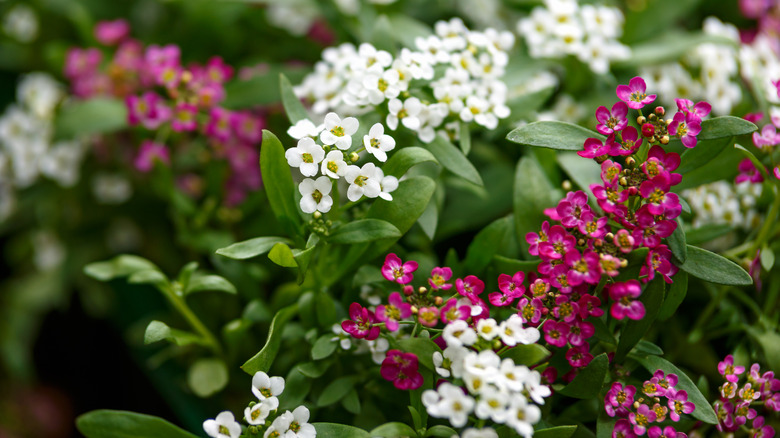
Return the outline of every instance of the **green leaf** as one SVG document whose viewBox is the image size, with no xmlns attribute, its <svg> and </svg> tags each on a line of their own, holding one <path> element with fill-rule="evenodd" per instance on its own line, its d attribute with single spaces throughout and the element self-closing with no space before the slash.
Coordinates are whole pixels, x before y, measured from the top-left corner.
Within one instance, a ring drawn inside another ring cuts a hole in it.
<svg viewBox="0 0 780 438">
<path fill-rule="evenodd" d="M 353 388 L 346 396 L 342 398 L 341 403 L 344 408 L 349 412 L 358 416 L 361 412 L 362 408 L 358 394 L 358 392 Z"/>
<path fill-rule="evenodd" d="M 533 157 L 524 157 L 518 163 L 515 174 L 513 202 L 514 208 L 515 229 L 518 242 L 525 251 L 529 248 L 525 238 L 527 232 L 538 231 L 546 217 L 543 213 L 543 209 L 555 206 L 559 199 L 558 194 L 548 179 L 538 162 Z"/>
<path fill-rule="evenodd" d="M 131 438 L 144 437 L 167 438 L 196 438 L 198 437 L 158 417 L 128 411 L 108 410 L 95 410 L 79 416 L 76 420 L 76 425 L 79 431 L 87 438 Z"/>
<path fill-rule="evenodd" d="M 441 350 L 435 342 L 427 338 L 407 338 L 399 341 L 398 344 L 400 350 L 406 352 L 413 353 L 418 357 L 419 363 L 430 370 L 435 370 L 432 357 L 435 352 L 441 352 Z"/>
<path fill-rule="evenodd" d="M 394 13 L 387 16 L 392 28 L 394 31 L 392 34 L 396 41 L 405 47 L 416 47 L 415 38 L 420 37 L 426 37 L 433 34 L 432 30 L 428 25 L 405 14 L 399 13 Z"/>
<path fill-rule="evenodd" d="M 115 98 L 98 97 L 86 100 L 74 101 L 65 107 L 54 120 L 55 124 L 55 138 L 62 139 L 70 139 L 88 135 L 115 132 L 127 128 L 127 107 L 123 101 Z"/>
<path fill-rule="evenodd" d="M 360 220 L 352 221 L 340 226 L 333 230 L 329 240 L 331 243 L 342 244 L 350 244 L 368 242 L 386 238 L 400 238 L 402 233 L 393 225 L 387 221 L 376 219 L 362 219 Z"/>
<path fill-rule="evenodd" d="M 293 88 L 288 78 L 281 72 L 279 79 L 281 97 L 283 106 L 292 126 L 300 120 L 309 119 L 308 114 L 300 99 L 295 94 Z"/>
<path fill-rule="evenodd" d="M 189 283 L 187 289 L 185 289 L 185 294 L 189 294 L 204 291 L 218 291 L 233 294 L 237 293 L 235 286 L 223 277 L 216 275 L 200 275 L 194 277 Z"/>
<path fill-rule="evenodd" d="M 661 278 L 656 278 L 648 284 L 641 295 L 640 300 L 644 305 L 645 309 L 645 316 L 639 320 L 629 320 L 622 329 L 614 360 L 620 363 L 642 337 L 647 333 L 658 314 L 664 298 L 664 283 Z"/>
<path fill-rule="evenodd" d="M 193 344 L 204 345 L 209 345 L 201 337 L 193 333 L 172 328 L 160 321 L 155 320 L 150 322 L 146 329 L 144 337 L 144 343 L 146 345 L 163 340 L 167 340 L 173 344 L 180 346 L 185 346 Z"/>
<path fill-rule="evenodd" d="M 268 255 L 268 258 L 276 264 L 283 267 L 294 268 L 299 267 L 295 260 L 295 256 L 289 246 L 283 243 L 278 243 L 273 246 Z"/>
<path fill-rule="evenodd" d="M 320 360 L 328 357 L 334 353 L 339 343 L 331 340 L 334 336 L 331 334 L 326 334 L 321 336 L 320 336 L 314 344 L 311 351 L 312 358 L 315 360 Z"/>
<path fill-rule="evenodd" d="M 764 245 L 761 250 L 760 255 L 760 261 L 761 265 L 766 271 L 771 272 L 772 269 L 775 263 L 775 255 L 771 248 L 766 245 Z"/>
<path fill-rule="evenodd" d="M 536 272 L 538 266 L 540 262 L 538 261 L 526 261 L 513 259 L 498 255 L 494 255 L 492 263 L 500 273 L 504 273 L 512 276 L 516 272 L 521 271 L 526 273 L 531 272 Z"/>
<path fill-rule="evenodd" d="M 418 437 L 417 432 L 407 424 L 398 422 L 389 422 L 391 423 L 386 423 L 377 427 L 370 432 L 370 437 L 384 437 L 388 438 L 403 437 Z"/>
<path fill-rule="evenodd" d="M 188 286 L 193 274 L 197 269 L 199 265 L 198 262 L 192 262 L 187 263 L 180 271 L 177 280 L 182 287 L 186 289 L 187 285 Z"/>
<path fill-rule="evenodd" d="M 459 126 L 459 141 L 461 149 L 464 155 L 467 156 L 471 149 L 471 135 L 469 127 L 469 124 L 465 122 L 461 122 Z"/>
<path fill-rule="evenodd" d="M 130 275 L 127 280 L 129 284 L 151 284 L 159 289 L 171 286 L 168 279 L 163 273 L 156 269 L 149 269 L 137 271 Z"/>
<path fill-rule="evenodd" d="M 686 232 L 686 239 L 688 244 L 698 245 L 701 244 L 706 243 L 714 239 L 729 233 L 734 229 L 729 224 L 707 224 Z"/>
<path fill-rule="evenodd" d="M 275 244 L 279 243 L 292 244 L 291 240 L 281 237 L 269 236 L 267 237 L 259 237 L 240 242 L 235 243 L 227 247 L 221 248 L 216 251 L 217 254 L 233 259 L 242 260 L 261 255 L 269 251 Z"/>
<path fill-rule="evenodd" d="M 354 388 L 356 381 L 356 377 L 352 376 L 344 376 L 333 381 L 324 388 L 317 401 L 317 407 L 323 407 L 331 405 L 339 401 L 349 392 Z"/>
<path fill-rule="evenodd" d="M 400 149 L 391 156 L 382 168 L 385 174 L 395 176 L 399 178 L 403 176 L 412 166 L 426 162 L 439 163 L 431 152 L 423 148 L 414 146 Z"/>
<path fill-rule="evenodd" d="M 85 274 L 95 279 L 102 281 L 108 281 L 112 279 L 131 275 L 136 272 L 144 270 L 159 270 L 152 262 L 140 257 L 132 255 L 120 255 L 108 261 L 98 262 L 88 264 L 84 269 Z"/>
<path fill-rule="evenodd" d="M 780 369 L 780 348 L 777 347 L 780 345 L 780 334 L 773 330 L 760 330 L 753 327 L 748 327 L 747 330 L 750 335 L 756 340 L 763 350 L 769 369 L 776 370 Z"/>
<path fill-rule="evenodd" d="M 694 276 L 706 281 L 713 283 L 727 285 L 748 285 L 752 284 L 752 279 L 748 273 L 738 265 L 723 257 L 706 250 L 691 245 L 687 245 L 688 251 L 688 256 L 685 262 L 679 268 Z"/>
<path fill-rule="evenodd" d="M 635 359 L 651 374 L 660 369 L 667 373 L 675 373 L 678 377 L 678 383 L 676 388 L 684 390 L 687 392 L 690 402 L 694 403 L 695 409 L 691 415 L 695 418 L 710 424 L 718 424 L 718 419 L 708 400 L 704 397 L 696 386 L 689 377 L 674 365 L 661 357 L 652 355 L 639 356 Z"/>
<path fill-rule="evenodd" d="M 701 33 L 685 32 L 667 32 L 661 37 L 653 37 L 650 42 L 633 45 L 631 49 L 631 57 L 624 59 L 615 61 L 611 65 L 624 67 L 638 65 L 654 65 L 677 60 L 692 49 L 701 44 L 711 42 L 732 46 L 735 44 L 729 39 L 719 35 L 713 35 Z M 656 4 L 649 5 L 649 9 L 659 9 L 664 10 L 665 8 Z M 670 20 L 664 15 L 663 20 Z"/>
<path fill-rule="evenodd" d="M 418 219 L 418 223 L 428 238 L 433 240 L 437 229 L 439 216 L 438 207 L 435 198 L 432 198 L 425 209 Z"/>
<path fill-rule="evenodd" d="M 425 437 L 436 437 L 449 438 L 453 436 L 457 436 L 459 433 L 450 427 L 441 425 L 436 425 L 426 430 Z"/>
<path fill-rule="evenodd" d="M 635 348 L 638 353 L 643 353 L 655 355 L 663 355 L 663 351 L 660 347 L 653 343 L 645 340 L 640 340 L 637 344 Z"/>
<path fill-rule="evenodd" d="M 474 238 L 467 250 L 466 258 L 464 260 L 464 269 L 468 272 L 475 275 L 480 276 L 484 270 L 493 258 L 498 248 L 504 245 L 509 239 L 513 239 L 513 218 L 512 215 L 498 219 L 480 231 Z"/>
<path fill-rule="evenodd" d="M 222 360 L 213 358 L 207 358 L 205 359 L 200 359 L 193 364 L 189 369 L 187 376 L 188 385 L 196 395 L 203 398 L 208 397 L 224 388 L 228 382 L 228 371 L 226 365 Z"/>
<path fill-rule="evenodd" d="M 667 238 L 667 242 L 672 253 L 682 264 L 687 260 L 687 248 L 685 232 L 684 232 L 682 220 L 678 217 L 677 220 L 677 227 L 673 233 Z"/>
<path fill-rule="evenodd" d="M 568 438 L 572 436 L 576 431 L 578 426 L 574 425 L 567 425 L 563 426 L 559 426 L 545 429 L 538 430 L 534 432 L 533 436 L 537 438 Z"/>
<path fill-rule="evenodd" d="M 696 138 L 699 140 L 707 140 L 738 136 L 751 133 L 758 130 L 757 126 L 751 122 L 739 117 L 729 116 L 722 116 L 704 120 L 701 124 L 701 131 Z"/>
<path fill-rule="evenodd" d="M 548 148 L 552 149 L 563 150 L 578 151 L 583 150 L 585 141 L 589 138 L 596 138 L 604 142 L 605 137 L 597 132 L 591 131 L 578 125 L 565 122 L 551 121 L 538 121 L 516 128 L 507 135 L 508 140 L 522 145 Z"/>
<path fill-rule="evenodd" d="M 733 143 L 734 137 L 724 137 L 719 139 L 705 140 L 698 141 L 697 146 L 691 149 L 686 149 L 681 155 L 681 163 L 676 172 L 685 175 L 690 172 L 703 166 L 711 161 L 721 153 L 725 149 Z"/>
<path fill-rule="evenodd" d="M 619 418 L 609 417 L 602 408 L 597 419 L 596 432 L 597 438 L 612 438 L 615 424 Z"/>
<path fill-rule="evenodd" d="M 508 358 L 513 360 L 516 365 L 534 366 L 546 358 L 551 356 L 551 352 L 543 346 L 539 344 L 530 344 L 526 345 L 520 344 L 507 350 L 501 354 L 501 358 L 504 359 Z"/>
<path fill-rule="evenodd" d="M 665 299 L 658 314 L 658 320 L 664 321 L 671 317 L 676 311 L 679 306 L 683 301 L 687 293 L 688 285 L 688 274 L 682 270 L 673 277 L 673 282 L 670 286 Z"/>
<path fill-rule="evenodd" d="M 295 197 L 296 188 L 285 155 L 285 150 L 278 138 L 270 131 L 264 130 L 263 133 L 260 157 L 261 170 L 264 188 L 272 211 L 279 222 L 291 236 L 298 236 L 301 225 L 301 221 L 298 211 L 298 207 Z"/>
<path fill-rule="evenodd" d="M 308 362 L 297 365 L 297 368 L 300 373 L 307 377 L 315 379 L 320 377 L 329 369 L 331 362 L 329 361 L 321 361 L 319 362 Z"/>
<path fill-rule="evenodd" d="M 266 343 L 262 349 L 254 356 L 245 362 L 241 367 L 246 372 L 250 375 L 254 375 L 258 371 L 262 371 L 267 372 L 273 362 L 280 347 L 282 338 L 282 332 L 286 324 L 298 311 L 296 304 L 283 308 L 277 312 L 270 326 Z"/>
<path fill-rule="evenodd" d="M 470 182 L 479 186 L 483 186 L 483 182 L 479 173 L 473 165 L 465 156 L 461 150 L 456 147 L 448 140 L 441 135 L 437 135 L 433 141 L 425 146 L 434 156 L 444 168 Z"/>
<path fill-rule="evenodd" d="M 362 429 L 342 424 L 332 423 L 312 423 L 317 433 L 317 438 L 370 438 L 371 435 L 366 431 Z"/>
<path fill-rule="evenodd" d="M 585 368 L 581 369 L 574 379 L 566 386 L 557 392 L 561 394 L 571 397 L 583 399 L 593 398 L 597 397 L 607 374 L 609 366 L 609 361 L 606 353 L 602 353 L 593 359 Z"/>
<path fill-rule="evenodd" d="M 573 181 L 578 186 L 587 193 L 591 184 L 602 184 L 601 175 L 601 167 L 593 160 L 585 159 L 572 152 L 562 152 L 557 154 L 557 160 L 560 165 Z"/>
<path fill-rule="evenodd" d="M 371 29 L 369 41 L 368 42 L 372 43 L 377 50 L 384 50 L 392 53 L 396 53 L 395 36 L 396 32 L 392 28 L 392 26 L 387 16 L 381 13 L 372 23 L 370 29 Z"/>
<path fill-rule="evenodd" d="M 279 74 L 284 73 L 294 82 L 301 80 L 306 69 L 299 67 L 289 67 L 277 65 L 270 65 L 267 71 L 255 75 L 248 79 L 241 79 L 233 80 L 225 84 L 225 100 L 220 103 L 220 106 L 231 110 L 256 107 L 260 105 L 278 104 L 281 98 L 280 89 L 277 87 Z"/>
</svg>

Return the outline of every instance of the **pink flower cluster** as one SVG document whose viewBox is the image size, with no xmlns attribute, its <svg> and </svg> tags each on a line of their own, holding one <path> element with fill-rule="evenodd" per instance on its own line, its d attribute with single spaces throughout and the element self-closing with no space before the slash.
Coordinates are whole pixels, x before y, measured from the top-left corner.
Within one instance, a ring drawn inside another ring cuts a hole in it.
<svg viewBox="0 0 780 438">
<path fill-rule="evenodd" d="M 770 155 L 773 153 L 776 146 L 780 145 L 780 133 L 777 132 L 777 128 L 780 127 L 780 117 L 772 117 L 771 122 L 763 127 L 760 132 L 754 132 L 752 136 L 753 144 L 761 151 Z M 746 158 L 741 161 L 738 167 L 740 173 L 736 178 L 735 182 L 738 183 L 745 181 L 749 181 L 752 183 L 760 183 L 764 181 L 762 174 L 755 166 L 751 160 Z M 757 124 L 763 117 L 762 113 L 746 115 L 745 119 Z M 775 166 L 772 172 L 777 179 L 780 179 L 780 166 Z"/>
<path fill-rule="evenodd" d="M 422 386 L 424 380 L 418 369 L 418 359 L 416 355 L 412 353 L 405 353 L 398 350 L 389 350 L 381 365 L 380 373 L 383 378 L 392 382 L 397 389 L 404 390 L 413 390 Z"/>
<path fill-rule="evenodd" d="M 607 414 L 611 417 L 621 417 L 615 424 L 612 434 L 613 438 L 631 438 L 646 435 L 651 438 L 686 438 L 686 434 L 675 430 L 672 426 L 663 427 L 652 423 L 661 423 L 668 417 L 675 422 L 679 422 L 682 414 L 691 414 L 695 408 L 694 404 L 688 401 L 687 391 L 675 389 L 679 378 L 674 374 L 665 374 L 663 370 L 657 370 L 650 379 L 644 382 L 642 389 L 644 396 L 634 400 L 638 389 L 632 385 L 624 385 L 615 381 L 605 396 L 604 407 Z M 661 397 L 665 398 L 666 402 L 662 403 Z"/>
<path fill-rule="evenodd" d="M 770 371 L 761 374 L 759 363 L 754 363 L 747 374 L 747 381 L 740 387 L 739 383 L 740 377 L 746 370 L 744 366 L 735 365 L 733 355 L 729 355 L 718 364 L 718 371 L 726 381 L 720 386 L 720 397 L 713 405 L 719 421 L 717 429 L 722 432 L 734 432 L 746 424 L 748 420 L 752 420 L 751 436 L 768 438 L 774 436 L 775 432 L 771 426 L 765 425 L 765 417 L 759 416 L 755 407 L 761 403 L 767 411 L 780 412 L 780 380 L 774 377 L 774 372 Z"/>
<path fill-rule="evenodd" d="M 261 140 L 264 119 L 261 115 L 246 111 L 230 111 L 218 106 L 225 97 L 224 83 L 233 76 L 233 69 L 219 57 L 213 57 L 204 65 L 192 64 L 185 66 L 181 63 L 181 50 L 175 45 L 144 47 L 142 43 L 131 38 L 129 24 L 123 20 L 97 23 L 95 30 L 98 41 L 115 49 L 107 64 L 103 63 L 104 52 L 97 48 L 72 48 L 67 54 L 63 73 L 71 82 L 73 93 L 80 98 L 108 95 L 124 98 L 128 111 L 128 123 L 152 130 L 169 129 L 178 133 L 199 132 L 208 138 L 215 156 L 226 159 L 232 171 L 226 183 L 226 205 L 236 205 L 242 201 L 248 191 L 258 189 L 261 183 L 257 147 Z M 138 151 L 134 166 L 143 173 L 151 170 L 155 161 L 170 165 L 170 154 L 165 145 L 147 140 Z"/>
</svg>

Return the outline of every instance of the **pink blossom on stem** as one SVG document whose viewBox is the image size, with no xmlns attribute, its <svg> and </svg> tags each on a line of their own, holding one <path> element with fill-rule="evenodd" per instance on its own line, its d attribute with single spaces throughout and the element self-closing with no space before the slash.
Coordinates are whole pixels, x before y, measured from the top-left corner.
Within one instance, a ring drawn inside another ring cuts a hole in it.
<svg viewBox="0 0 780 438">
<path fill-rule="evenodd" d="M 428 280 L 429 284 L 433 290 L 449 290 L 453 284 L 447 283 L 452 277 L 452 272 L 451 268 L 447 267 L 434 267 L 431 272 L 431 276 Z"/>
<path fill-rule="evenodd" d="M 691 414 L 695 409 L 695 405 L 688 401 L 688 395 L 686 391 L 670 389 L 665 395 L 668 400 L 668 406 L 670 410 L 670 417 L 673 421 L 678 422 L 681 414 Z"/>
<path fill-rule="evenodd" d="M 477 277 L 473 275 L 469 275 L 463 279 L 457 279 L 455 284 L 457 292 L 461 295 L 470 298 L 474 297 L 475 298 L 484 291 L 484 282 Z"/>
<path fill-rule="evenodd" d="M 560 322 L 550 319 L 548 319 L 543 325 L 544 337 L 548 344 L 563 348 L 566 344 L 569 331 L 569 325 L 564 322 Z"/>
<path fill-rule="evenodd" d="M 637 434 L 634 433 L 631 423 L 626 419 L 619 419 L 615 424 L 613 431 L 612 438 L 637 438 Z"/>
<path fill-rule="evenodd" d="M 137 170 L 141 172 L 148 172 L 152 170 L 157 161 L 166 165 L 170 164 L 170 157 L 168 148 L 164 145 L 150 140 L 144 140 L 141 145 L 134 161 L 134 165 Z"/>
<path fill-rule="evenodd" d="M 397 331 L 399 327 L 399 321 L 412 315 L 410 303 L 405 303 L 401 294 L 397 292 L 393 292 L 389 297 L 387 305 L 378 305 L 376 311 L 376 319 L 382 322 L 385 322 L 386 326 L 389 331 Z"/>
<path fill-rule="evenodd" d="M 381 364 L 380 373 L 385 380 L 392 381 L 396 388 L 402 390 L 413 390 L 419 388 L 423 382 L 423 377 L 418 371 L 418 359 L 416 355 L 412 353 L 405 353 L 395 349 L 388 352 L 386 357 Z"/>
<path fill-rule="evenodd" d="M 171 124 L 172 129 L 177 132 L 194 131 L 197 127 L 197 122 L 196 117 L 198 108 L 193 105 L 185 103 L 179 103 L 174 110 L 174 115 Z"/>
<path fill-rule="evenodd" d="M 448 324 L 457 320 L 467 320 L 471 315 L 471 307 L 467 305 L 459 305 L 457 299 L 451 297 L 441 309 L 440 314 L 443 323 Z"/>
<path fill-rule="evenodd" d="M 111 46 L 118 44 L 129 35 L 130 27 L 128 22 L 123 19 L 118 19 L 113 21 L 102 21 L 97 23 L 95 27 L 95 37 L 102 45 Z"/>
<path fill-rule="evenodd" d="M 738 165 L 739 174 L 735 179 L 735 183 L 738 184 L 743 182 L 748 181 L 752 183 L 760 183 L 764 181 L 763 177 L 759 170 L 755 166 L 753 162 L 748 158 L 744 158 Z"/>
<path fill-rule="evenodd" d="M 583 346 L 576 346 L 569 349 L 566 354 L 565 357 L 569 363 L 573 368 L 581 368 L 587 366 L 593 358 L 593 355 L 589 351 L 589 347 L 586 342 Z"/>
<path fill-rule="evenodd" d="M 636 412 L 629 413 L 629 420 L 633 426 L 633 431 L 638 435 L 644 435 L 649 424 L 656 420 L 656 414 L 646 404 L 640 404 Z"/>
<path fill-rule="evenodd" d="M 596 129 L 600 133 L 604 135 L 609 135 L 614 132 L 623 130 L 627 125 L 628 121 L 627 118 L 628 106 L 623 102 L 617 102 L 612 107 L 611 111 L 601 105 L 596 111 L 596 118 L 599 123 Z"/>
<path fill-rule="evenodd" d="M 736 383 L 739 379 L 739 375 L 745 372 L 745 366 L 735 366 L 734 363 L 733 355 L 728 354 L 723 361 L 719 362 L 717 368 L 719 373 L 725 377 L 727 381 Z"/>
<path fill-rule="evenodd" d="M 677 112 L 674 117 L 672 122 L 668 127 L 669 134 L 679 137 L 685 147 L 692 148 L 696 146 L 697 142 L 696 136 L 700 133 L 701 129 L 700 121 L 682 112 Z"/>
<path fill-rule="evenodd" d="M 646 82 L 640 77 L 634 77 L 629 81 L 629 85 L 617 85 L 616 92 L 617 97 L 628 105 L 631 109 L 641 109 L 646 105 L 652 103 L 655 99 L 657 95 L 646 95 Z"/>
<path fill-rule="evenodd" d="M 414 261 L 409 261 L 405 263 L 394 253 L 391 253 L 387 255 L 381 270 L 383 277 L 389 281 L 394 281 L 400 284 L 409 284 L 413 279 L 413 274 L 418 268 L 418 263 Z"/>
<path fill-rule="evenodd" d="M 596 138 L 587 138 L 584 144 L 584 150 L 576 152 L 580 157 L 592 159 L 607 154 L 609 150 L 609 144 L 605 145 L 602 141 Z"/>
<path fill-rule="evenodd" d="M 526 242 L 530 245 L 528 251 L 530 255 L 537 256 L 539 255 L 539 251 L 538 247 L 541 242 L 547 242 L 550 228 L 550 225 L 548 221 L 544 221 L 542 224 L 542 228 L 539 233 L 532 232 L 526 233 Z"/>
<path fill-rule="evenodd" d="M 380 327 L 373 325 L 376 320 L 374 313 L 368 309 L 363 307 L 358 303 L 353 302 L 350 306 L 349 311 L 350 320 L 346 320 L 341 323 L 342 329 L 357 339 L 376 340 L 380 333 Z"/>
<path fill-rule="evenodd" d="M 605 396 L 604 405 L 606 413 L 611 417 L 620 416 L 618 417 L 623 417 L 627 416 L 634 402 L 634 396 L 636 392 L 636 387 L 629 385 L 624 386 L 618 382 L 614 382 Z"/>
<path fill-rule="evenodd" d="M 627 317 L 634 320 L 639 320 L 643 318 L 645 314 L 644 304 L 635 299 L 641 295 L 641 286 L 637 280 L 629 280 L 626 282 L 612 284 L 609 288 L 609 296 L 614 302 L 610 309 L 611 315 L 615 318 L 621 320 Z"/>
<path fill-rule="evenodd" d="M 439 308 L 432 306 L 427 307 L 421 307 L 418 311 L 418 322 L 423 325 L 428 327 L 432 327 L 436 326 L 439 320 Z"/>
</svg>

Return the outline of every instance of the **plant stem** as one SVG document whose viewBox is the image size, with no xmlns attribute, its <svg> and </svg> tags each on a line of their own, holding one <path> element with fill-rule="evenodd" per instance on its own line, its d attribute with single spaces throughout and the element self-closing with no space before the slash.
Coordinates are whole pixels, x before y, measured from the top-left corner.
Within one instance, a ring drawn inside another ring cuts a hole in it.
<svg viewBox="0 0 780 438">
<path fill-rule="evenodd" d="M 163 288 L 164 294 L 176 309 L 187 321 L 190 325 L 207 343 L 216 354 L 222 356 L 223 354 L 221 345 L 217 339 L 213 334 L 202 322 L 188 306 L 183 296 L 174 289 L 175 286 Z"/>
<path fill-rule="evenodd" d="M 778 192 L 777 184 L 772 184 L 773 191 L 775 195 L 773 203 L 767 215 L 761 228 L 748 253 L 750 255 L 754 254 L 758 249 L 762 247 L 769 235 L 772 228 L 775 223 L 776 218 L 780 209 L 780 195 Z"/>
</svg>

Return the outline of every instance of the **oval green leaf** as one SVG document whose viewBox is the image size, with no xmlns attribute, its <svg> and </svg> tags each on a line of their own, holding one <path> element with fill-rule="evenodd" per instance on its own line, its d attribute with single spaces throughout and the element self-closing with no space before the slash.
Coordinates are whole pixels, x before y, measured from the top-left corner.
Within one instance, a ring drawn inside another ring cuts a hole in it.
<svg viewBox="0 0 780 438">
<path fill-rule="evenodd" d="M 687 258 L 680 268 L 690 274 L 703 280 L 713 283 L 727 285 L 748 285 L 752 284 L 752 278 L 746 271 L 736 264 L 725 258 L 709 251 L 694 246 L 688 245 Z"/>
<path fill-rule="evenodd" d="M 188 285 L 187 289 L 185 290 L 185 294 L 189 294 L 197 292 L 208 291 L 218 291 L 233 294 L 237 293 L 235 286 L 225 278 L 217 275 L 200 275 L 192 278 Z"/>
<path fill-rule="evenodd" d="M 260 161 L 263 184 L 272 211 L 279 222 L 291 236 L 297 236 L 302 222 L 298 212 L 298 206 L 295 200 L 295 194 L 296 188 L 292 178 L 290 168 L 285 157 L 285 150 L 278 138 L 271 131 L 263 130 L 263 134 L 260 155 Z"/>
<path fill-rule="evenodd" d="M 320 360 L 328 357 L 334 353 L 337 348 L 338 343 L 332 340 L 333 335 L 329 334 L 326 334 L 319 337 L 312 347 L 311 353 L 312 359 L 316 360 Z"/>
<path fill-rule="evenodd" d="M 136 272 L 144 270 L 158 270 L 157 266 L 148 260 L 134 255 L 121 255 L 107 261 L 97 262 L 88 264 L 84 269 L 85 274 L 95 279 L 102 281 L 108 281 L 112 279 L 131 275 Z"/>
<path fill-rule="evenodd" d="M 609 366 L 609 361 L 606 353 L 602 353 L 593 359 L 584 369 L 580 370 L 574 379 L 566 386 L 557 392 L 561 394 L 571 397 L 583 399 L 593 398 L 597 397 L 606 377 Z"/>
<path fill-rule="evenodd" d="M 501 354 L 502 359 L 508 358 L 513 360 L 516 365 L 520 365 L 531 366 L 535 365 L 551 355 L 550 351 L 540 344 L 530 344 L 526 345 L 520 344 L 509 349 Z"/>
<path fill-rule="evenodd" d="M 235 243 L 229 246 L 216 250 L 217 254 L 233 259 L 242 260 L 261 255 L 269 251 L 275 244 L 280 243 L 292 244 L 291 240 L 281 237 L 268 236 L 264 237 L 259 237 L 240 242 Z"/>
<path fill-rule="evenodd" d="M 369 438 L 371 435 L 366 431 L 357 427 L 333 423 L 312 423 L 317 433 L 317 438 Z"/>
<path fill-rule="evenodd" d="M 127 108 L 124 102 L 118 99 L 99 97 L 86 100 L 74 101 L 60 112 L 55 119 L 55 138 L 68 139 L 93 134 L 114 132 L 128 127 L 127 116 Z"/>
<path fill-rule="evenodd" d="M 258 371 L 268 371 L 277 354 L 281 344 L 281 338 L 283 329 L 286 324 L 298 311 L 297 304 L 293 304 L 278 311 L 274 317 L 270 326 L 266 343 L 262 349 L 254 356 L 245 362 L 241 367 L 246 372 L 250 375 L 254 375 Z"/>
<path fill-rule="evenodd" d="M 390 422 L 379 426 L 370 432 L 371 437 L 393 438 L 398 437 L 418 437 L 417 432 L 407 424 L 398 422 Z"/>
<path fill-rule="evenodd" d="M 701 131 L 696 138 L 699 140 L 706 140 L 737 136 L 751 133 L 757 131 L 758 127 L 754 124 L 740 117 L 728 116 L 722 116 L 704 120 L 701 124 Z"/>
<path fill-rule="evenodd" d="M 563 426 L 559 426 L 535 431 L 533 436 L 537 438 L 568 438 L 572 436 L 576 431 L 578 426 L 574 425 L 567 425 Z"/>
<path fill-rule="evenodd" d="M 401 232 L 393 225 L 386 221 L 378 219 L 363 219 L 349 222 L 333 230 L 329 240 L 331 243 L 342 244 L 349 244 L 369 242 L 386 238 L 397 238 L 401 237 Z"/>
<path fill-rule="evenodd" d="M 431 162 L 439 164 L 433 154 L 426 149 L 414 146 L 400 149 L 391 156 L 382 168 L 385 174 L 395 176 L 399 178 L 403 176 L 412 166 L 426 162 Z"/>
<path fill-rule="evenodd" d="M 282 103 L 289 120 L 293 125 L 299 121 L 309 118 L 308 114 L 300 99 L 295 94 L 292 86 L 288 78 L 282 73 L 280 73 L 279 81 Z"/>
<path fill-rule="evenodd" d="M 405 352 L 414 353 L 418 358 L 420 364 L 433 371 L 435 368 L 433 362 L 433 354 L 436 352 L 441 352 L 441 350 L 435 342 L 427 338 L 406 338 L 408 339 L 403 339 L 398 342 L 399 349 Z"/>
<path fill-rule="evenodd" d="M 187 375 L 187 381 L 194 394 L 202 398 L 209 397 L 224 388 L 228 382 L 228 371 L 226 365 L 222 360 L 213 358 L 207 358 L 196 361 L 189 369 Z"/>
<path fill-rule="evenodd" d="M 288 245 L 281 243 L 276 243 L 269 252 L 268 258 L 276 264 L 283 267 L 294 268 L 299 267 L 295 259 L 295 255 Z"/>
<path fill-rule="evenodd" d="M 687 293 L 688 285 L 688 275 L 684 270 L 676 274 L 673 278 L 673 282 L 670 286 L 658 315 L 658 320 L 664 321 L 671 317 L 676 311 L 679 306 L 683 301 Z"/>
<path fill-rule="evenodd" d="M 317 407 L 323 407 L 331 405 L 337 402 L 347 395 L 354 387 L 356 382 L 356 377 L 352 376 L 344 376 L 333 381 L 324 388 L 317 401 Z"/>
<path fill-rule="evenodd" d="M 479 186 L 483 185 L 482 178 L 477 170 L 461 151 L 448 140 L 441 135 L 438 135 L 433 141 L 425 146 L 434 156 L 444 168 L 470 182 Z"/>
<path fill-rule="evenodd" d="M 197 438 L 197 435 L 192 434 L 158 417 L 128 411 L 108 410 L 95 410 L 79 416 L 76 420 L 76 425 L 79 431 L 87 438 L 132 438 L 143 437 L 176 438 Z"/>
<path fill-rule="evenodd" d="M 600 134 L 577 125 L 565 122 L 551 121 L 538 121 L 520 127 L 515 129 L 508 134 L 506 138 L 512 142 L 527 146 L 541 147 L 560 150 L 578 151 L 583 150 L 585 141 L 589 138 L 596 138 L 603 141 L 606 138 Z"/>
</svg>

